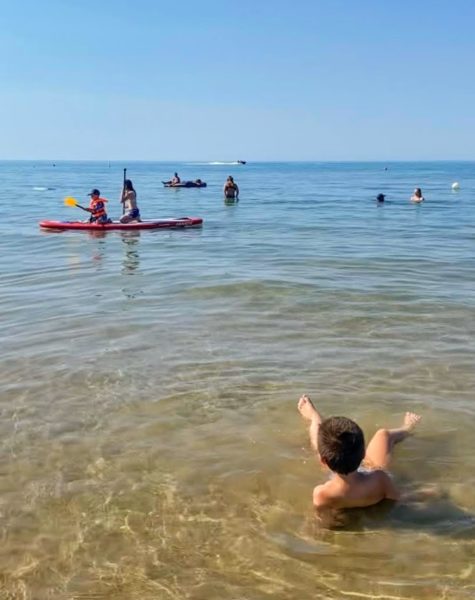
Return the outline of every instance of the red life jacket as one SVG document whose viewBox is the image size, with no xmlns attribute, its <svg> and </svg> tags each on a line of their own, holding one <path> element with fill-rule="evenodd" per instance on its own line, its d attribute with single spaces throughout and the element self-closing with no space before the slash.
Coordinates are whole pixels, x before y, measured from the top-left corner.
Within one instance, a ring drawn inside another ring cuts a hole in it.
<svg viewBox="0 0 475 600">
<path fill-rule="evenodd" d="M 95 219 L 99 219 L 99 218 L 107 215 L 105 208 L 105 204 L 107 200 L 99 197 L 95 199 L 91 197 L 91 201 L 89 207 L 91 210 L 92 217 Z"/>
</svg>

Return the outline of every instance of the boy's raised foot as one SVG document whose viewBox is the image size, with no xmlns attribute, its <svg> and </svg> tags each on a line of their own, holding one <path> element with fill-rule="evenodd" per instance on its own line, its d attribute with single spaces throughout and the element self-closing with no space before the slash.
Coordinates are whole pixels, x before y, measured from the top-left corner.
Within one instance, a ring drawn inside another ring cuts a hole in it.
<svg viewBox="0 0 475 600">
<path fill-rule="evenodd" d="M 304 394 L 300 398 L 298 402 L 298 409 L 303 418 L 307 420 L 311 421 L 319 416 L 312 402 L 308 396 Z"/>
<path fill-rule="evenodd" d="M 403 427 L 401 428 L 405 429 L 408 433 L 410 432 L 417 426 L 421 419 L 421 416 L 415 413 L 410 412 L 406 412 L 403 421 Z"/>
</svg>

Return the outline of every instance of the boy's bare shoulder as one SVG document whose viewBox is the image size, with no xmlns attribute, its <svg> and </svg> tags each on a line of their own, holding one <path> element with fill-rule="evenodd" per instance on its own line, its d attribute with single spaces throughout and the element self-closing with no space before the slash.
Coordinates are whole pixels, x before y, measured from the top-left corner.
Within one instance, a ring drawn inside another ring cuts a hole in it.
<svg viewBox="0 0 475 600">
<path fill-rule="evenodd" d="M 318 509 L 333 508 L 339 506 L 340 502 L 345 497 L 338 485 L 337 487 L 334 480 L 330 480 L 323 484 L 316 486 L 313 491 L 313 501 L 314 507 Z"/>
<path fill-rule="evenodd" d="M 315 507 L 320 509 L 332 506 L 335 498 L 333 494 L 328 490 L 329 482 L 321 485 L 316 486 L 313 491 L 313 503 Z"/>
</svg>

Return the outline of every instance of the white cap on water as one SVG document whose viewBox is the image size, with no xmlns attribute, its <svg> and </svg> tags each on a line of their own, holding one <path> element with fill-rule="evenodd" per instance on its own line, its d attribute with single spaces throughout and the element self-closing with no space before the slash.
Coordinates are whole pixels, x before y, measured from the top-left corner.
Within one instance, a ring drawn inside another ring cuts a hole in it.
<svg viewBox="0 0 475 600">
<path fill-rule="evenodd" d="M 458 182 L 454 182 L 451 187 L 452 187 L 452 190 L 457 190 L 461 187 L 460 186 Z"/>
</svg>

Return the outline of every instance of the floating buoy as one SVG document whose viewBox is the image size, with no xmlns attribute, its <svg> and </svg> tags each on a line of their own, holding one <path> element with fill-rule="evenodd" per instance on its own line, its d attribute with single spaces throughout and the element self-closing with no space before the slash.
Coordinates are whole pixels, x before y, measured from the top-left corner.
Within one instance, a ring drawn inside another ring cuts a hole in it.
<svg viewBox="0 0 475 600">
<path fill-rule="evenodd" d="M 459 190 L 460 188 L 460 186 L 458 182 L 454 182 L 451 187 L 452 187 L 452 190 Z"/>
</svg>

